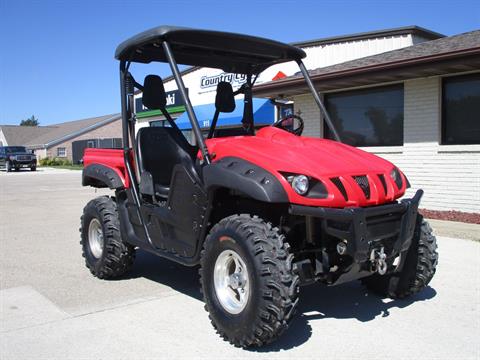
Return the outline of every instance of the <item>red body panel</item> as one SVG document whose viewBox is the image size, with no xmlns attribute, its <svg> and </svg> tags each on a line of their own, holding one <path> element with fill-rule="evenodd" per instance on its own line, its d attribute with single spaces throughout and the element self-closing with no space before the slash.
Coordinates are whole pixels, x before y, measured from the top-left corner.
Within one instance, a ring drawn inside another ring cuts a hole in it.
<svg viewBox="0 0 480 360">
<path fill-rule="evenodd" d="M 214 161 L 231 156 L 238 157 L 253 163 L 267 170 L 278 178 L 286 190 L 290 202 L 303 205 L 341 208 L 378 205 L 390 202 L 402 196 L 406 189 L 406 179 L 402 173 L 403 187 L 399 190 L 389 174 L 395 165 L 377 156 L 350 146 L 330 140 L 306 137 L 299 137 L 285 131 L 272 127 L 265 127 L 257 132 L 256 136 L 245 136 L 211 139 L 207 140 L 207 144 L 210 154 L 214 154 Z M 303 174 L 322 181 L 326 187 L 329 194 L 326 199 L 312 199 L 297 194 L 284 177 L 279 172 Z M 370 185 L 370 199 L 366 198 L 365 194 L 351 176 L 367 175 Z M 348 195 L 347 202 L 340 191 L 329 178 L 340 177 Z M 387 185 L 386 194 L 377 174 L 383 174 Z"/>
<path fill-rule="evenodd" d="M 83 159 L 84 163 L 84 168 L 91 164 L 98 164 L 103 165 L 110 168 L 114 170 L 120 178 L 127 189 L 130 186 L 124 163 L 124 157 L 122 149 L 105 149 L 87 148 L 85 150 Z"/>
<path fill-rule="evenodd" d="M 373 206 L 391 202 L 404 194 L 406 189 L 406 179 L 402 173 L 403 186 L 399 190 L 389 174 L 395 166 L 386 160 L 372 154 L 338 142 L 324 139 L 305 137 L 299 137 L 285 131 L 272 127 L 265 127 L 258 131 L 256 136 L 241 136 L 210 139 L 206 141 L 210 153 L 213 157 L 214 162 L 225 157 L 237 157 L 258 165 L 276 176 L 284 188 L 291 203 L 312 206 L 341 208 Z M 130 185 L 124 164 L 123 149 L 85 149 L 84 160 L 84 167 L 93 164 L 101 164 L 113 169 L 121 179 L 127 189 Z M 314 199 L 298 195 L 280 172 L 306 175 L 323 182 L 328 192 L 328 197 L 324 199 Z M 368 200 L 363 191 L 352 177 L 362 175 L 367 175 L 370 186 L 370 197 Z M 348 202 L 337 187 L 330 179 L 334 177 L 339 177 L 348 195 Z M 386 193 L 378 175 L 384 175 L 387 189 Z"/>
</svg>

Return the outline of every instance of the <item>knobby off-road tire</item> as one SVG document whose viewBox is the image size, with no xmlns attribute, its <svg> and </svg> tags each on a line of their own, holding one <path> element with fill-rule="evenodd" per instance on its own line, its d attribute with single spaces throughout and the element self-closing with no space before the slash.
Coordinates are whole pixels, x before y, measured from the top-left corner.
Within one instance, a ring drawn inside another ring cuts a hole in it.
<svg viewBox="0 0 480 360">
<path fill-rule="evenodd" d="M 369 290 L 383 296 L 388 296 L 392 298 L 405 298 L 419 292 L 427 286 L 435 274 L 438 258 L 436 237 L 432 233 L 432 229 L 422 216 L 418 215 L 415 229 L 410 248 L 408 250 L 402 272 L 381 276 L 377 274 L 364 279 L 363 282 Z"/>
<path fill-rule="evenodd" d="M 292 270 L 293 255 L 289 253 L 289 246 L 277 228 L 273 227 L 259 217 L 244 214 L 230 216 L 223 219 L 212 228 L 205 241 L 201 256 L 200 280 L 205 303 L 205 308 L 209 313 L 210 320 L 219 335 L 237 347 L 262 346 L 275 340 L 287 329 L 288 325 L 294 314 L 298 302 L 299 278 Z M 243 308 L 237 314 L 227 310 L 220 300 L 214 277 L 222 258 L 222 254 L 240 258 L 240 262 L 246 267 L 246 271 L 242 270 L 243 274 L 247 276 L 248 296 Z"/>
<path fill-rule="evenodd" d="M 116 202 L 111 198 L 107 196 L 102 196 L 92 200 L 85 206 L 81 220 L 81 225 L 80 229 L 81 237 L 82 255 L 85 259 L 86 266 L 94 276 L 103 279 L 108 279 L 117 278 L 125 274 L 132 267 L 135 256 L 135 248 L 122 240 L 121 236 L 119 219 Z M 99 235 L 102 240 L 97 240 Z"/>
</svg>

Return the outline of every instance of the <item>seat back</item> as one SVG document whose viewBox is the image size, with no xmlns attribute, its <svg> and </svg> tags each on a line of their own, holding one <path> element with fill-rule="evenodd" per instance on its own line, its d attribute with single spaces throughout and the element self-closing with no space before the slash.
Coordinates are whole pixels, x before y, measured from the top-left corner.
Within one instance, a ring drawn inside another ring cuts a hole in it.
<svg viewBox="0 0 480 360">
<path fill-rule="evenodd" d="M 176 129 L 169 127 L 146 127 L 139 130 L 137 136 L 137 149 L 140 172 L 148 171 L 152 176 L 155 187 L 159 186 L 168 192 L 173 169 L 178 164 L 183 164 L 189 171 L 194 171 L 194 162 L 197 152 L 196 147 L 190 145 L 181 132 Z"/>
<path fill-rule="evenodd" d="M 154 75 L 147 75 L 144 80 L 142 99 L 143 105 L 151 110 L 158 109 L 164 109 L 166 105 L 166 95 L 163 83 L 163 81 L 160 76 Z"/>
<path fill-rule="evenodd" d="M 219 82 L 217 86 L 215 102 L 215 107 L 218 112 L 230 113 L 234 111 L 236 106 L 235 101 L 234 93 L 232 87 L 232 85 L 228 82 Z"/>
</svg>

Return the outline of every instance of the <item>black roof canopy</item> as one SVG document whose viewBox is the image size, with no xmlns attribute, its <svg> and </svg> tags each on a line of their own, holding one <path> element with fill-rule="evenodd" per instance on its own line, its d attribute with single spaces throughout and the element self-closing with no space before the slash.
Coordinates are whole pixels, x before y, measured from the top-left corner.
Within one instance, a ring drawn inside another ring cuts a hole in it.
<svg viewBox="0 0 480 360">
<path fill-rule="evenodd" d="M 119 60 L 144 63 L 149 63 L 153 61 L 167 62 L 161 42 L 167 41 L 172 49 L 175 59 L 179 64 L 194 65 L 205 67 L 219 68 L 229 72 L 246 73 L 250 71 L 257 73 L 274 64 L 284 62 L 300 60 L 306 56 L 304 51 L 294 46 L 268 39 L 253 36 L 217 31 L 192 29 L 188 28 L 167 26 L 160 26 L 138 34 L 120 44 L 116 49 L 115 58 Z"/>
</svg>

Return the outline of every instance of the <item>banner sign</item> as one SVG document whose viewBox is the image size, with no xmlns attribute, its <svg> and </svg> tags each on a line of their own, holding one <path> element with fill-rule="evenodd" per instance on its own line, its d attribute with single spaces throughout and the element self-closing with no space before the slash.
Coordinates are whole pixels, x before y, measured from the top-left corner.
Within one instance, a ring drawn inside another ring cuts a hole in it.
<svg viewBox="0 0 480 360">
<path fill-rule="evenodd" d="M 174 90 L 172 91 L 167 91 L 166 94 L 166 106 L 167 110 L 168 108 L 180 106 L 185 105 L 184 99 L 183 99 L 179 90 Z M 141 97 L 140 97 L 135 100 L 135 104 L 136 112 L 138 113 L 146 111 L 148 111 L 148 109 L 143 106 Z M 188 93 L 188 87 L 187 90 L 187 95 Z"/>
<path fill-rule="evenodd" d="M 231 83 L 232 87 L 239 86 L 246 82 L 247 76 L 243 74 L 222 73 L 217 75 L 211 76 L 202 76 L 200 80 L 200 85 L 201 89 L 206 89 L 212 87 L 216 87 L 219 82 L 226 82 Z"/>
</svg>

